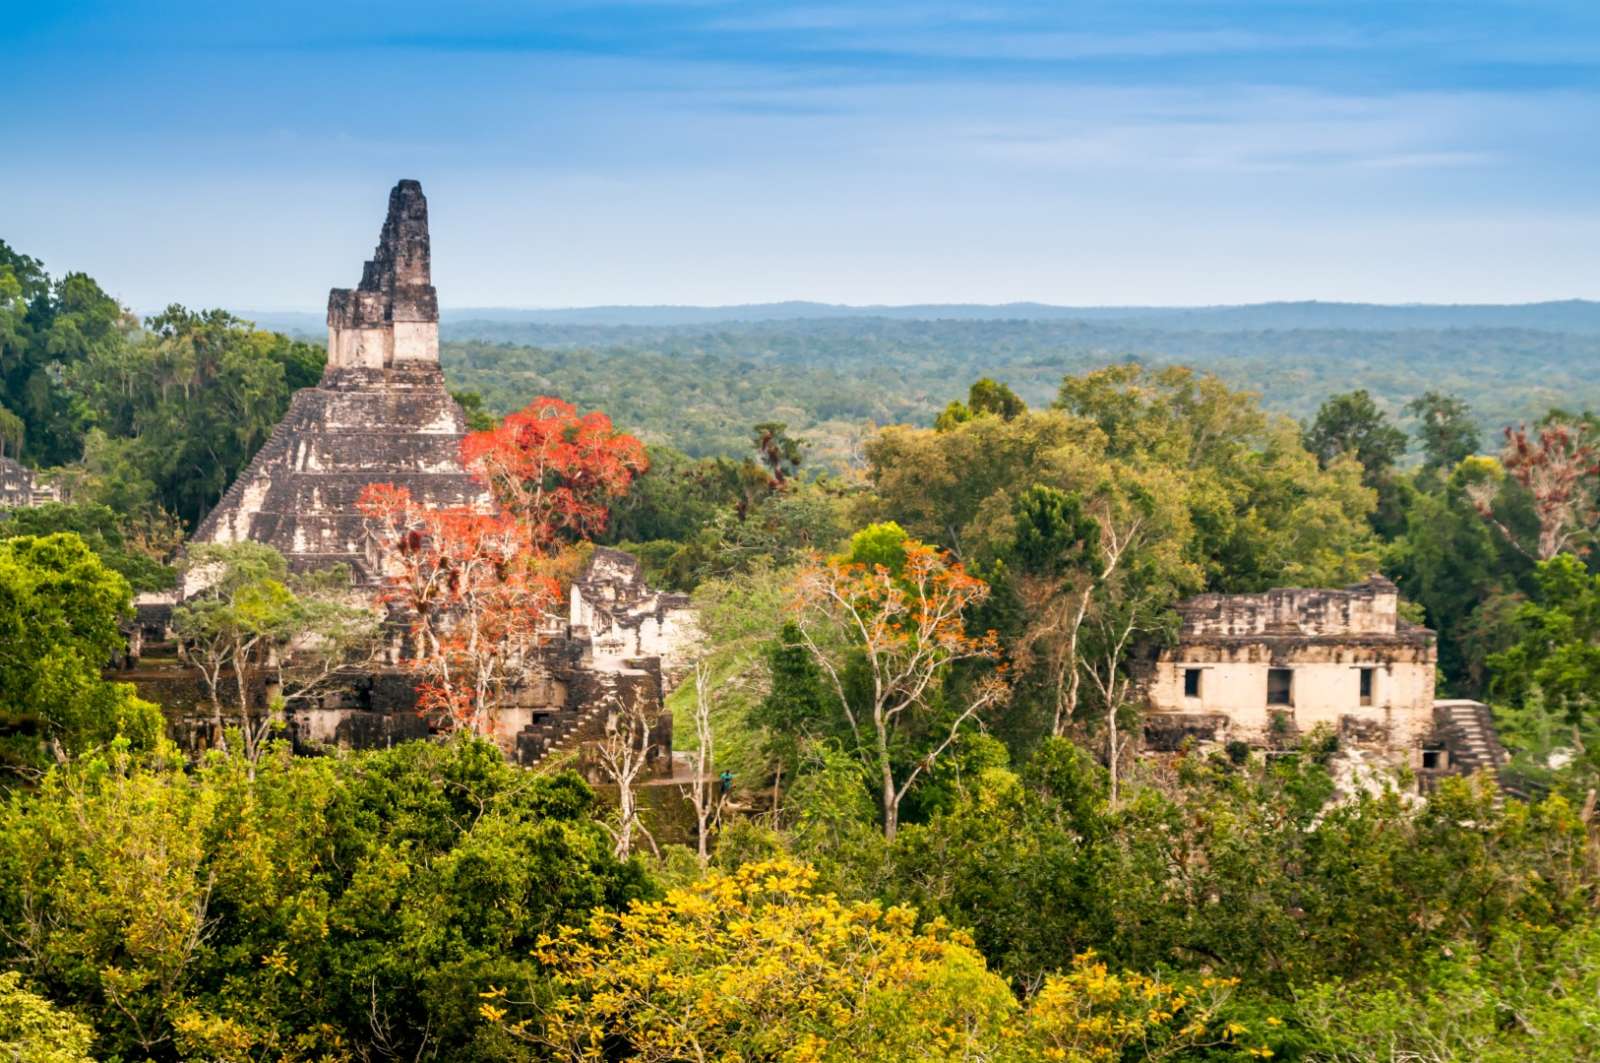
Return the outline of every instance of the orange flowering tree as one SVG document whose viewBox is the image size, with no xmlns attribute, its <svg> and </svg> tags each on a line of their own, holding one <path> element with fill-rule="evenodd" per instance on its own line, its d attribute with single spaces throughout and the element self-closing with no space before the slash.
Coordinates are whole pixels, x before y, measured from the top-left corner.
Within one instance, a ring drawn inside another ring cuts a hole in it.
<svg viewBox="0 0 1600 1063">
<path fill-rule="evenodd" d="M 383 600 L 410 619 L 410 644 L 405 660 L 418 675 L 418 707 L 431 718 L 451 727 L 483 732 L 506 695 L 531 667 L 544 621 L 561 599 L 561 589 L 544 557 L 530 548 L 523 530 L 509 516 L 484 514 L 463 508 L 431 509 L 415 501 L 406 488 L 374 483 L 363 492 L 359 505 L 386 561 Z"/>
<path fill-rule="evenodd" d="M 573 567 L 572 542 L 589 538 L 604 528 L 608 501 L 626 492 L 634 477 L 647 467 L 643 446 L 635 437 L 616 432 L 604 413 L 577 414 L 575 407 L 554 398 L 539 398 L 492 429 L 467 435 L 462 444 L 462 458 L 469 470 L 491 493 L 493 513 L 469 507 L 429 508 L 412 497 L 407 489 L 391 484 L 369 484 L 358 502 L 382 561 L 385 601 L 409 620 L 410 636 L 404 660 L 418 675 L 419 708 L 439 723 L 480 733 L 489 729 L 496 709 L 538 666 L 537 649 L 563 594 L 561 574 Z"/>
<path fill-rule="evenodd" d="M 597 410 L 580 416 L 572 404 L 550 397 L 539 397 L 521 411 L 507 416 L 493 429 L 468 435 L 462 443 L 462 459 L 469 471 L 490 490 L 498 504 L 521 522 L 534 546 L 544 551 L 563 541 L 590 539 L 605 528 L 608 501 L 625 494 L 634 478 L 649 468 L 644 446 L 636 437 L 615 431 L 609 417 Z"/>
<path fill-rule="evenodd" d="M 970 610 L 988 598 L 989 586 L 948 555 L 905 535 L 896 524 L 870 526 L 854 538 L 851 555 L 813 563 L 800 574 L 795 595 L 796 628 L 824 676 L 847 722 L 863 762 L 878 780 L 885 838 L 895 838 L 900 807 L 907 793 L 978 715 L 1007 696 L 1008 688 L 995 671 L 970 688 L 957 706 L 946 704 L 951 666 L 962 661 L 998 661 L 1000 650 L 995 631 L 970 636 L 965 621 Z M 853 698 L 847 675 L 857 661 L 866 668 L 868 694 Z"/>
</svg>

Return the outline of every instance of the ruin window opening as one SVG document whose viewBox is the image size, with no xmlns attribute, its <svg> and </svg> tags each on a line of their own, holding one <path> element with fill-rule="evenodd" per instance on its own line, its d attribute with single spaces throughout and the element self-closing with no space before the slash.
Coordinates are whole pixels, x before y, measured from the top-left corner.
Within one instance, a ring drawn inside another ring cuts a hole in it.
<svg viewBox="0 0 1600 1063">
<path fill-rule="evenodd" d="M 1422 751 L 1422 769 L 1427 770 L 1439 770 L 1445 766 L 1445 751 L 1438 749 Z"/>
<path fill-rule="evenodd" d="M 1375 667 L 1361 667 L 1359 671 L 1359 704 L 1363 706 L 1372 706 L 1374 697 Z"/>
<path fill-rule="evenodd" d="M 1184 696 L 1188 698 L 1201 698 L 1201 687 L 1203 670 L 1199 668 L 1185 668 L 1184 673 Z"/>
<path fill-rule="evenodd" d="M 1292 706 L 1293 670 L 1286 668 L 1270 668 L 1267 677 L 1267 705 Z"/>
</svg>

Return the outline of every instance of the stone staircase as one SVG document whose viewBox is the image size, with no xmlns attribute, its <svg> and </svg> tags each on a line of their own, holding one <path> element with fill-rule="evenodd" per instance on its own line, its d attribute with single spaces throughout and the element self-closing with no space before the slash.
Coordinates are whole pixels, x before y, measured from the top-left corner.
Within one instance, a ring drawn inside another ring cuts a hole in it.
<svg viewBox="0 0 1600 1063">
<path fill-rule="evenodd" d="M 583 739 L 596 736 L 603 731 L 609 704 L 604 702 L 594 702 L 577 711 L 565 710 L 554 710 L 537 714 L 535 719 L 518 733 L 515 740 L 515 759 L 525 766 L 535 766 L 551 756 L 575 751 Z"/>
<path fill-rule="evenodd" d="M 1424 774 L 1435 777 L 1446 774 L 1468 776 L 1484 770 L 1498 775 L 1509 759 L 1509 754 L 1498 738 L 1489 706 L 1480 702 L 1462 699 L 1434 701 L 1434 740 L 1424 752 Z M 1431 765 L 1427 762 L 1431 755 L 1439 758 L 1439 763 Z"/>
</svg>

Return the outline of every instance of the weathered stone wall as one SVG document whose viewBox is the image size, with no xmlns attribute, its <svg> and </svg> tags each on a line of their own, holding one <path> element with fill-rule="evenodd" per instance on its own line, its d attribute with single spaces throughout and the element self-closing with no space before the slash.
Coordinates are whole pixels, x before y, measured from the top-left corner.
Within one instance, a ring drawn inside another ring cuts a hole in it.
<svg viewBox="0 0 1600 1063">
<path fill-rule="evenodd" d="M 1269 635 L 1317 636 L 1394 635 L 1398 628 L 1398 593 L 1394 584 L 1379 577 L 1365 583 L 1343 590 L 1284 588 L 1256 594 L 1225 595 L 1213 594 L 1199 595 L 1180 604 L 1181 638 Z"/>
<path fill-rule="evenodd" d="M 422 503 L 437 507 L 488 504 L 485 490 L 460 466 L 459 447 L 465 432 L 464 415 L 447 393 L 439 366 L 418 364 L 394 369 L 329 369 L 318 386 L 296 392 L 285 418 L 193 536 L 195 542 L 261 541 L 276 547 L 298 571 L 348 563 L 365 582 L 375 578 L 365 521 L 355 506 L 362 491 L 373 482 L 387 482 L 406 487 Z"/>
<path fill-rule="evenodd" d="M 38 480 L 31 469 L 10 458 L 0 456 L 0 510 L 36 506 L 60 500 L 59 490 L 55 486 L 42 483 Z"/>
<path fill-rule="evenodd" d="M 0 509 L 32 505 L 34 480 L 31 470 L 10 458 L 0 457 Z"/>
<path fill-rule="evenodd" d="M 585 633 L 598 668 L 630 659 L 658 657 L 669 689 L 684 672 L 700 636 L 688 595 L 652 591 L 645 582 L 640 562 L 625 552 L 598 546 L 570 591 L 569 622 L 573 631 Z"/>
<path fill-rule="evenodd" d="M 1207 716 L 1226 722 L 1215 733 L 1215 741 L 1239 740 L 1266 747 L 1323 726 L 1357 740 L 1404 752 L 1409 760 L 1432 724 L 1435 665 L 1432 645 L 1284 640 L 1265 642 L 1232 641 L 1183 644 L 1156 664 L 1147 689 L 1152 712 Z M 1292 674 L 1289 705 L 1268 704 L 1268 674 L 1271 669 L 1289 669 Z M 1200 672 L 1198 697 L 1185 695 L 1186 672 L 1194 668 Z M 1371 668 L 1371 697 L 1365 705 L 1360 693 L 1362 668 Z"/>
<path fill-rule="evenodd" d="M 1381 751 L 1414 767 L 1420 763 L 1422 743 L 1433 727 L 1436 646 L 1431 632 L 1400 619 L 1394 584 L 1378 579 L 1344 590 L 1283 590 L 1251 595 L 1204 595 L 1180 604 L 1181 625 L 1177 645 L 1159 653 L 1145 675 L 1147 745 L 1160 749 L 1189 737 L 1222 743 L 1240 741 L 1255 747 L 1281 747 L 1318 728 L 1326 728 L 1347 744 Z"/>
</svg>

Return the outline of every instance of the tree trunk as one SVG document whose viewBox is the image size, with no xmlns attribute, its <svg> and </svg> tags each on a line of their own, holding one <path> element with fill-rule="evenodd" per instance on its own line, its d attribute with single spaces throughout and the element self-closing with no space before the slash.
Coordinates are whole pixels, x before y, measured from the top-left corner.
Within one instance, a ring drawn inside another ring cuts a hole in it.
<svg viewBox="0 0 1600 1063">
<path fill-rule="evenodd" d="M 897 813 L 899 798 L 893 775 L 888 742 L 887 727 L 884 709 L 879 705 L 874 711 L 877 756 L 881 775 L 881 799 L 884 821 L 885 840 L 893 842 L 897 829 Z"/>
<path fill-rule="evenodd" d="M 886 758 L 883 767 L 882 794 L 885 840 L 892 843 L 895 839 L 897 830 L 898 800 L 890 767 Z"/>
<path fill-rule="evenodd" d="M 634 817 L 631 788 L 626 782 L 619 786 L 619 810 L 621 819 L 616 854 L 618 859 L 627 860 L 631 853 L 631 841 Z"/>
<path fill-rule="evenodd" d="M 1110 750 L 1109 761 L 1109 808 L 1115 812 L 1118 804 L 1118 769 L 1119 759 L 1117 717 L 1116 707 L 1112 706 L 1108 713 L 1108 726 Z"/>
<path fill-rule="evenodd" d="M 241 731 L 241 738 L 244 744 L 244 750 L 249 766 L 248 770 L 250 778 L 254 779 L 254 766 L 258 758 L 258 743 L 249 708 L 248 683 L 247 674 L 240 656 L 236 653 L 234 660 L 234 665 Z"/>
<path fill-rule="evenodd" d="M 215 731 L 217 747 L 224 752 L 228 751 L 225 735 L 225 726 L 220 698 L 215 690 L 213 685 L 210 699 L 212 707 L 212 723 Z"/>
</svg>

